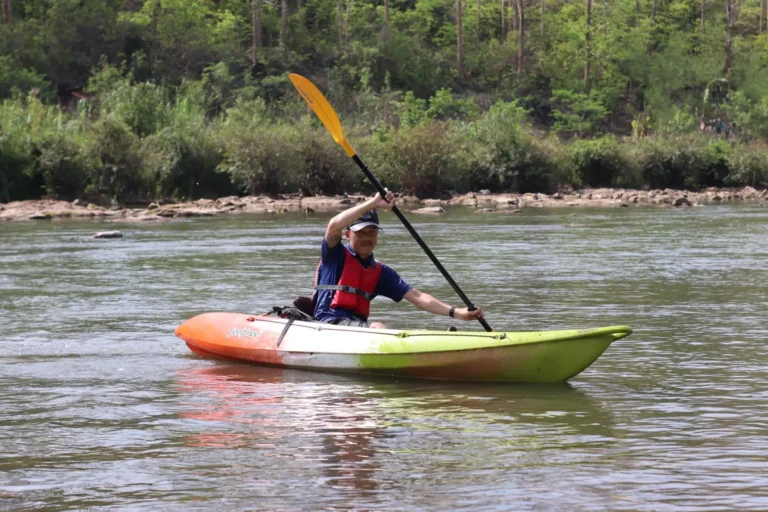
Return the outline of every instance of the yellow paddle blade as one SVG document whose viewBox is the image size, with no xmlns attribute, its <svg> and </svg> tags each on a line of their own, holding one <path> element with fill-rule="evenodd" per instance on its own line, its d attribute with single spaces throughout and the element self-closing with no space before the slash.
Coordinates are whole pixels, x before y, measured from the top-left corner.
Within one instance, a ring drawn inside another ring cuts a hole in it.
<svg viewBox="0 0 768 512">
<path fill-rule="evenodd" d="M 354 157 L 356 153 L 352 147 L 346 140 L 344 136 L 340 120 L 329 102 L 313 83 L 303 76 L 296 74 L 289 74 L 289 78 L 301 96 L 308 104 L 319 118 L 333 137 L 335 142 L 341 145 L 350 157 Z"/>
</svg>

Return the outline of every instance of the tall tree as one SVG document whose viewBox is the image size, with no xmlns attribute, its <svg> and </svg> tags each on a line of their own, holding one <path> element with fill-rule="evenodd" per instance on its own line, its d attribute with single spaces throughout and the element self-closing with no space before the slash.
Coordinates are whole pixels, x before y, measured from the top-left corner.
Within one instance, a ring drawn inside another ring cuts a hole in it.
<svg viewBox="0 0 768 512">
<path fill-rule="evenodd" d="M 2 0 L 2 21 L 8 25 L 12 24 L 12 0 Z"/>
<path fill-rule="evenodd" d="M 726 8 L 726 38 L 725 59 L 724 72 L 727 79 L 730 79 L 730 75 L 732 66 L 732 35 L 733 13 L 733 0 L 726 0 L 725 6 Z"/>
<path fill-rule="evenodd" d="M 337 17 L 338 39 L 338 49 L 341 53 L 343 46 L 344 27 L 343 10 L 343 0 L 337 0 Z"/>
<path fill-rule="evenodd" d="M 463 56 L 463 27 L 462 4 L 462 0 L 456 0 L 456 22 L 457 44 L 457 70 L 459 79 L 464 79 Z"/>
<path fill-rule="evenodd" d="M 344 27 L 344 42 L 349 41 L 350 37 L 349 36 L 349 21 L 351 17 L 351 4 L 352 0 L 346 0 L 346 13 Z"/>
<path fill-rule="evenodd" d="M 513 16 L 510 27 L 508 28 L 508 32 L 511 32 L 517 30 L 519 26 L 519 11 L 518 0 L 511 0 L 513 8 Z"/>
<path fill-rule="evenodd" d="M 592 6 L 592 0 L 587 0 L 586 20 L 585 41 L 585 56 L 584 79 L 584 85 L 587 90 L 589 89 L 590 81 L 590 71 L 591 49 L 591 28 Z"/>
<path fill-rule="evenodd" d="M 506 41 L 507 33 L 506 26 L 507 28 L 506 15 L 506 0 L 501 0 L 501 24 L 500 39 L 502 43 Z"/>
<path fill-rule="evenodd" d="M 520 75 L 523 71 L 525 48 L 525 38 L 526 24 L 525 26 L 524 0 L 516 0 L 518 5 L 518 11 L 519 15 L 518 24 L 519 35 L 518 54 L 518 66 L 517 70 Z"/>
<path fill-rule="evenodd" d="M 763 32 L 765 29 L 764 20 L 768 21 L 766 18 L 766 12 L 768 9 L 768 0 L 761 0 L 760 5 L 761 9 L 760 11 L 759 32 Z"/>
<path fill-rule="evenodd" d="M 701 0 L 700 5 L 700 16 L 701 32 L 703 36 L 705 33 L 705 24 L 706 20 L 705 15 L 705 0 Z M 761 2 L 765 2 L 765 0 L 761 0 Z"/>
<path fill-rule="evenodd" d="M 288 0 L 281 0 L 281 21 L 279 39 L 279 45 L 281 48 L 285 46 L 285 42 L 287 34 L 288 16 Z"/>
<path fill-rule="evenodd" d="M 252 64 L 255 66 L 258 62 L 262 39 L 261 20 L 261 0 L 252 0 Z"/>
<path fill-rule="evenodd" d="M 476 24 L 476 41 L 480 43 L 481 37 L 481 4 L 480 0 L 476 0 L 476 17 L 477 15 Z"/>
<path fill-rule="evenodd" d="M 389 15 L 389 2 L 388 0 L 384 0 L 384 18 L 385 26 L 388 33 L 389 27 L 390 18 Z"/>
</svg>

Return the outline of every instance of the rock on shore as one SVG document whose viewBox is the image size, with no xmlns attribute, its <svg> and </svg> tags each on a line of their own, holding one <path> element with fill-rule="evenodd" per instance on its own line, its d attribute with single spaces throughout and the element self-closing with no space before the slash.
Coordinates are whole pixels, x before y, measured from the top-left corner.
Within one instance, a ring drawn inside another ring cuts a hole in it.
<svg viewBox="0 0 768 512">
<path fill-rule="evenodd" d="M 337 212 L 364 201 L 365 196 L 305 197 L 288 195 L 279 197 L 257 196 L 233 196 L 216 199 L 202 199 L 192 202 L 169 204 L 150 203 L 147 208 L 133 208 L 113 209 L 79 201 L 39 200 L 19 201 L 0 205 L 0 220 L 48 220 L 62 218 L 96 218 L 119 222 L 160 221 L 179 218 L 208 217 L 224 214 L 243 213 L 277 214 L 288 212 Z M 485 213 L 509 213 L 532 207 L 633 207 L 637 206 L 684 207 L 739 201 L 768 202 L 768 190 L 757 190 L 749 186 L 736 189 L 709 189 L 697 192 L 675 190 L 589 189 L 559 192 L 549 195 L 540 193 L 514 194 L 492 194 L 486 191 L 456 195 L 450 199 L 421 199 L 411 196 L 400 197 L 398 201 L 401 209 L 416 213 L 441 213 L 446 205 L 462 205 L 476 208 Z"/>
<path fill-rule="evenodd" d="M 501 209 L 523 207 L 599 207 L 654 205 L 658 206 L 669 205 L 678 207 L 737 201 L 760 201 L 768 199 L 768 190 L 757 190 L 749 186 L 738 189 L 721 189 L 711 188 L 704 191 L 694 192 L 667 189 L 663 190 L 599 189 L 588 189 L 564 192 L 560 192 L 550 195 L 540 193 L 530 194 L 486 194 L 470 193 L 458 196 L 444 202 L 443 204 L 456 204 L 481 208 L 490 208 Z"/>
<path fill-rule="evenodd" d="M 51 200 L 31 200 L 13 202 L 1 205 L 0 214 L 0 220 L 39 220 L 59 218 L 96 217 L 102 218 L 115 215 L 119 213 L 93 204 L 84 204 L 78 201 L 70 202 Z"/>
</svg>

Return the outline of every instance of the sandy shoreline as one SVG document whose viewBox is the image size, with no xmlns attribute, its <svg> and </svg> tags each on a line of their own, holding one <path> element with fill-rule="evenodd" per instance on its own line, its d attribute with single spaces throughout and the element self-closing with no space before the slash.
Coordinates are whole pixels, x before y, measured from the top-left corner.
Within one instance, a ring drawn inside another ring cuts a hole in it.
<svg viewBox="0 0 768 512">
<path fill-rule="evenodd" d="M 68 218 L 90 218 L 118 222 L 164 221 L 176 218 L 203 217 L 242 213 L 275 214 L 290 212 L 332 212 L 341 211 L 366 199 L 361 195 L 326 197 L 302 197 L 296 196 L 269 197 L 265 196 L 225 197 L 214 200 L 206 199 L 182 203 L 153 203 L 143 208 L 107 208 L 77 200 L 72 202 L 46 199 L 22 201 L 0 204 L 0 221 L 45 220 Z M 728 202 L 743 202 L 768 203 L 768 190 L 757 190 L 751 187 L 710 189 L 699 192 L 671 190 L 588 189 L 552 194 L 492 194 L 485 191 L 454 196 L 450 199 L 420 199 L 410 196 L 401 197 L 398 204 L 405 213 L 438 215 L 444 212 L 444 206 L 459 205 L 475 208 L 478 213 L 514 213 L 526 208 L 578 207 L 685 207 Z"/>
</svg>

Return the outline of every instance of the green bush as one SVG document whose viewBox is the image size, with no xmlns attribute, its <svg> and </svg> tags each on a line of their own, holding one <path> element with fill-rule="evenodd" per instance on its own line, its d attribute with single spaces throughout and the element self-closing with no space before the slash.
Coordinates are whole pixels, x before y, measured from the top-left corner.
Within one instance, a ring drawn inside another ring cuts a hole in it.
<svg viewBox="0 0 768 512">
<path fill-rule="evenodd" d="M 464 167 L 469 170 L 469 188 L 473 190 L 489 189 L 494 192 L 510 191 L 523 192 L 547 192 L 556 187 L 559 167 L 550 156 L 546 147 L 531 136 L 527 111 L 517 101 L 496 103 L 488 112 L 475 122 L 467 126 L 464 134 L 467 141 L 464 157 Z"/>
<path fill-rule="evenodd" d="M 305 117 L 303 122 L 297 127 L 296 150 L 301 161 L 301 172 L 297 173 L 297 185 L 304 195 L 313 195 L 317 194 L 332 195 L 354 192 L 359 189 L 357 167 L 340 146 L 335 143 L 327 131 L 323 128 L 317 129 L 307 122 L 309 118 Z"/>
<path fill-rule="evenodd" d="M 647 138 L 635 147 L 638 160 L 642 168 L 644 182 L 652 189 L 662 189 L 666 188 L 681 189 L 689 187 L 690 177 L 699 175 L 705 167 L 705 159 L 702 151 L 695 145 L 691 144 L 692 139 L 679 137 L 674 139 L 655 139 Z"/>
<path fill-rule="evenodd" d="M 296 149 L 297 142 L 297 130 L 287 124 L 275 122 L 267 116 L 265 103 L 261 100 L 242 102 L 227 111 L 227 117 L 221 125 L 219 134 L 223 140 L 224 158 L 218 169 L 228 174 L 234 184 L 242 190 L 252 194 L 273 194 L 298 190 L 298 175 L 303 168 L 301 158 Z"/>
<path fill-rule="evenodd" d="M 139 200 L 150 194 L 151 186 L 142 179 L 142 157 L 138 138 L 126 124 L 112 115 L 95 123 L 90 130 L 88 141 L 88 156 L 96 162 L 92 170 L 86 193 L 94 194 L 101 199 L 107 198 L 115 200 Z"/>
<path fill-rule="evenodd" d="M 4 202 L 39 197 L 42 190 L 42 178 L 38 177 L 36 182 L 25 171 L 35 162 L 32 153 L 32 144 L 27 123 L 27 113 L 20 100 L 0 102 L 0 202 Z"/>
<path fill-rule="evenodd" d="M 294 147 L 294 135 L 291 129 L 284 125 L 266 125 L 260 128 L 242 132 L 236 132 L 226 137 L 224 145 L 225 149 L 225 158 L 218 169 L 229 174 L 234 184 L 242 190 L 252 194 L 274 194 L 298 190 L 297 180 L 293 179 L 300 167 L 300 161 Z"/>
<path fill-rule="evenodd" d="M 461 159 L 459 158 L 461 141 L 450 122 L 429 121 L 420 125 L 391 132 L 387 138 L 372 146 L 376 170 L 381 169 L 381 174 L 389 187 L 394 191 L 399 191 L 419 197 L 442 197 L 447 190 L 460 187 L 461 173 Z"/>
<path fill-rule="evenodd" d="M 0 98 L 9 98 L 13 93 L 25 95 L 32 89 L 46 89 L 47 83 L 43 75 L 39 74 L 32 69 L 25 69 L 10 55 L 0 55 Z"/>
<path fill-rule="evenodd" d="M 18 139 L 10 134 L 0 133 L 0 203 L 39 197 L 42 184 L 42 177 L 35 181 L 25 170 L 34 162 L 26 141 Z"/>
<path fill-rule="evenodd" d="M 31 144 L 31 151 L 35 158 L 27 167 L 25 171 L 33 181 L 41 182 L 46 195 L 52 197 L 71 199 L 83 191 L 88 181 L 90 172 L 93 167 L 94 161 L 88 153 L 86 139 L 83 129 L 83 122 L 78 118 L 62 112 L 58 107 L 46 105 L 30 95 L 27 99 L 26 110 L 29 116 L 23 125 L 26 129 L 26 134 Z"/>
<path fill-rule="evenodd" d="M 689 108 L 674 108 L 672 113 L 657 123 L 658 125 L 654 131 L 652 125 L 650 130 L 659 135 L 672 136 L 683 135 L 695 132 L 699 129 L 699 122 L 695 114 L 691 112 Z"/>
<path fill-rule="evenodd" d="M 553 91 L 552 98 L 553 106 L 552 115 L 554 119 L 553 132 L 560 134 L 575 134 L 581 137 L 598 132 L 600 122 L 610 113 L 596 94 L 589 95 L 568 90 L 559 89 Z"/>
<path fill-rule="evenodd" d="M 479 106 L 471 99 L 461 99 L 457 98 L 447 89 L 441 87 L 429 101 L 429 108 L 425 111 L 426 118 L 441 120 L 451 119 L 468 120 L 475 120 L 479 115 Z"/>
<path fill-rule="evenodd" d="M 768 137 L 768 96 L 764 96 L 760 101 L 754 102 L 750 101 L 742 92 L 737 91 L 731 94 L 732 100 L 729 106 L 730 113 L 732 117 L 739 135 L 746 139 L 751 139 L 764 138 Z"/>
<path fill-rule="evenodd" d="M 28 168 L 27 173 L 32 179 L 42 178 L 46 194 L 50 197 L 71 200 L 83 192 L 88 182 L 95 164 L 93 158 L 88 154 L 85 141 L 75 132 L 70 132 L 65 127 L 61 131 L 48 133 L 36 141 L 34 150 L 37 156 L 33 164 Z"/>
<path fill-rule="evenodd" d="M 715 139 L 705 146 L 705 164 L 701 174 L 695 176 L 689 186 L 693 186 L 698 188 L 709 187 L 721 187 L 725 185 L 725 182 L 730 172 L 729 165 L 731 146 L 726 140 Z"/>
<path fill-rule="evenodd" d="M 80 120 L 63 113 L 57 107 L 44 105 L 35 95 L 29 95 L 24 102 L 18 99 L 4 102 L 0 108 L 0 191 L 2 200 L 35 198 L 45 194 L 51 197 L 72 198 L 82 192 L 88 180 L 93 160 L 88 158 Z"/>
<path fill-rule="evenodd" d="M 579 185 L 592 187 L 635 186 L 635 175 L 632 171 L 632 162 L 627 158 L 622 150 L 622 146 L 614 136 L 607 136 L 596 139 L 582 140 L 574 140 L 568 145 L 568 149 L 575 182 Z"/>
<path fill-rule="evenodd" d="M 227 175 L 216 171 L 222 160 L 221 140 L 208 128 L 202 124 L 198 126 L 180 127 L 169 127 L 143 141 L 142 147 L 143 173 L 147 182 L 153 184 L 153 195 L 159 198 L 171 197 L 175 199 L 194 199 L 202 197 L 218 197 L 235 194 L 237 190 Z"/>
<path fill-rule="evenodd" d="M 768 187 L 768 147 L 763 143 L 744 145 L 739 144 L 732 147 L 728 159 L 728 167 L 730 172 L 725 181 L 726 185 L 736 186 Z"/>
<path fill-rule="evenodd" d="M 408 128 L 419 124 L 426 120 L 427 101 L 417 97 L 409 90 L 398 107 L 398 113 L 400 120 L 400 126 Z"/>
<path fill-rule="evenodd" d="M 643 180 L 649 187 L 661 189 L 666 188 L 696 190 L 712 186 L 719 187 L 724 185 L 730 173 L 730 146 L 726 141 L 712 138 L 708 136 L 696 135 L 666 139 L 645 139 L 634 148 L 638 160 L 643 170 Z"/>
<path fill-rule="evenodd" d="M 566 148 L 555 135 L 545 138 L 534 138 L 532 152 L 536 157 L 537 166 L 531 168 L 538 171 L 528 173 L 532 176 L 526 180 L 525 184 L 533 183 L 538 184 L 537 188 L 530 187 L 524 191 L 529 192 L 541 192 L 550 193 L 564 186 L 576 186 L 570 167 L 570 157 Z"/>
<path fill-rule="evenodd" d="M 205 196 L 222 196 L 234 194 L 238 190 L 232 183 L 228 175 L 216 171 L 223 158 L 223 147 L 221 139 L 217 136 L 213 125 L 206 120 L 206 102 L 199 82 L 185 83 L 177 96 L 170 114 L 170 124 L 155 134 L 145 138 L 142 144 L 143 158 L 143 172 L 148 182 L 154 185 L 153 194 L 159 198 L 166 197 L 194 199 Z"/>
<path fill-rule="evenodd" d="M 173 104 L 170 99 L 171 93 L 168 89 L 151 83 L 141 83 L 132 85 L 125 81 L 118 81 L 115 88 L 104 94 L 100 98 L 102 118 L 111 114 L 116 116 L 138 136 L 143 137 L 156 133 L 169 125 L 173 118 Z"/>
<path fill-rule="evenodd" d="M 516 174 L 521 158 L 528 153 L 532 140 L 524 136 L 523 126 L 527 127 L 527 111 L 515 102 L 498 102 L 479 119 L 466 127 L 466 138 L 469 142 L 466 155 L 466 167 L 469 171 L 470 189 L 475 190 L 488 189 L 495 193 L 510 187 L 511 181 Z"/>
<path fill-rule="evenodd" d="M 85 90 L 97 98 L 104 98 L 116 89 L 130 85 L 131 76 L 125 77 L 119 69 L 103 60 L 97 69 L 93 69 Z"/>
</svg>

